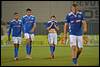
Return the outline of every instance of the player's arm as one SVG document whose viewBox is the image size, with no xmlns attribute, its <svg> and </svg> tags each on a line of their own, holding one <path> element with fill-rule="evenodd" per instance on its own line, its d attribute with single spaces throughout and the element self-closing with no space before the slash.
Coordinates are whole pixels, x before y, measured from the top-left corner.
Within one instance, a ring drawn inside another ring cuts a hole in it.
<svg viewBox="0 0 100 67">
<path fill-rule="evenodd" d="M 47 31 L 48 30 L 52 27 L 53 23 L 51 23 L 51 25 L 47 27 Z"/>
<path fill-rule="evenodd" d="M 69 24 L 68 26 L 69 22 L 69 15 L 67 14 L 64 21 L 65 22 L 64 27 L 64 37 L 66 40 L 67 36 L 67 32 L 69 28 Z"/>
<path fill-rule="evenodd" d="M 87 44 L 89 40 L 87 35 L 86 34 L 88 30 L 87 28 L 88 26 L 87 27 L 87 22 L 86 21 L 82 21 L 83 25 L 82 23 L 83 29 L 83 33 L 84 31 L 83 38 L 83 43 L 86 44 Z"/>
<path fill-rule="evenodd" d="M 82 22 L 83 24 L 82 23 L 84 33 L 87 33 L 88 29 L 87 31 L 87 23 L 84 19 Z"/>
<path fill-rule="evenodd" d="M 84 34 L 87 33 L 88 30 L 87 29 L 88 25 L 87 27 L 87 23 L 85 19 L 84 13 L 82 13 L 82 25 Z"/>
<path fill-rule="evenodd" d="M 33 22 L 33 28 L 32 26 L 31 32 L 34 32 L 36 27 L 36 18 L 34 16 L 34 22 L 33 20 L 34 24 Z"/>
<path fill-rule="evenodd" d="M 64 41 L 64 45 L 67 39 L 67 37 L 68 25 L 66 22 L 64 25 L 64 37 L 63 35 L 64 40 L 63 43 Z"/>
<path fill-rule="evenodd" d="M 59 29 L 58 25 L 54 24 L 55 27 L 58 31 Z"/>
<path fill-rule="evenodd" d="M 67 38 L 67 34 L 68 28 L 69 27 L 67 22 L 66 24 L 65 22 L 64 27 L 64 38 L 66 39 Z"/>
<path fill-rule="evenodd" d="M 34 23 L 33 28 L 32 26 L 31 32 L 34 32 L 36 27 L 36 23 Z"/>
</svg>

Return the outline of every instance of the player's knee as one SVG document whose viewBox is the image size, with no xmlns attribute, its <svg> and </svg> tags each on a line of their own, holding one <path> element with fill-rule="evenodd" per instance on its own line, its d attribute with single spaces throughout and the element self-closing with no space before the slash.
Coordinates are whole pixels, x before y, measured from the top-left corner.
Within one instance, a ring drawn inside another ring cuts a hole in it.
<svg viewBox="0 0 100 67">
<path fill-rule="evenodd" d="M 80 53 L 82 50 L 82 48 L 79 48 Z"/>
<path fill-rule="evenodd" d="M 56 44 L 53 44 L 54 47 Z"/>
<path fill-rule="evenodd" d="M 76 46 L 72 46 L 72 50 L 76 51 Z"/>
<path fill-rule="evenodd" d="M 19 46 L 16 44 L 14 44 L 14 47 L 17 48 Z"/>
<path fill-rule="evenodd" d="M 29 45 L 31 41 L 30 40 L 30 39 L 26 39 L 26 41 Z"/>
</svg>

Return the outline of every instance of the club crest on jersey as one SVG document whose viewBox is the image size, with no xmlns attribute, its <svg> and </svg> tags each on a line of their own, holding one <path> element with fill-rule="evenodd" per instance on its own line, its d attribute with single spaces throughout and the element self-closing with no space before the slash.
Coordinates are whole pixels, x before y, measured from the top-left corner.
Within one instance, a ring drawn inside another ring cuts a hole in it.
<svg viewBox="0 0 100 67">
<path fill-rule="evenodd" d="M 33 16 L 31 19 L 32 20 L 34 20 Z"/>
</svg>

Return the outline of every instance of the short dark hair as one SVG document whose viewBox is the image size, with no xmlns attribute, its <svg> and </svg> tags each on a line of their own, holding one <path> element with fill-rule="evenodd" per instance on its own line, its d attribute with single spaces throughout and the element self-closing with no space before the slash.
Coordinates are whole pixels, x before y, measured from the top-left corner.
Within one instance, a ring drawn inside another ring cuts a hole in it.
<svg viewBox="0 0 100 67">
<path fill-rule="evenodd" d="M 18 12 L 14 12 L 14 15 L 19 14 Z"/>
<path fill-rule="evenodd" d="M 29 8 L 27 8 L 26 11 L 33 11 Z"/>
<path fill-rule="evenodd" d="M 53 15 L 49 18 L 53 18 L 51 17 L 56 18 L 56 17 L 57 16 Z"/>
<path fill-rule="evenodd" d="M 72 4 L 73 7 L 77 7 L 79 5 L 75 4 Z"/>
</svg>

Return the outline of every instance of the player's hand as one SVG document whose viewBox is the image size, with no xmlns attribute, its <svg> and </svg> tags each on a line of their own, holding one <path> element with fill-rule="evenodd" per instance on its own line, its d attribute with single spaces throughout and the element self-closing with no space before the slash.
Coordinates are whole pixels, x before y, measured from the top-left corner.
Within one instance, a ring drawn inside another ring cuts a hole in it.
<svg viewBox="0 0 100 67">
<path fill-rule="evenodd" d="M 30 31 L 30 33 L 34 32 L 35 30 L 34 26 Z"/>
<path fill-rule="evenodd" d="M 87 35 L 83 35 L 83 43 L 86 44 L 89 42 L 89 39 Z"/>
<path fill-rule="evenodd" d="M 55 22 L 54 21 L 54 26 L 57 27 Z"/>
<path fill-rule="evenodd" d="M 30 33 L 34 32 L 33 28 L 30 32 Z"/>
<path fill-rule="evenodd" d="M 63 39 L 64 37 L 64 45 L 67 39 L 67 34 L 64 34 Z"/>
<path fill-rule="evenodd" d="M 53 21 L 50 26 L 51 27 L 54 23 Z"/>
</svg>

